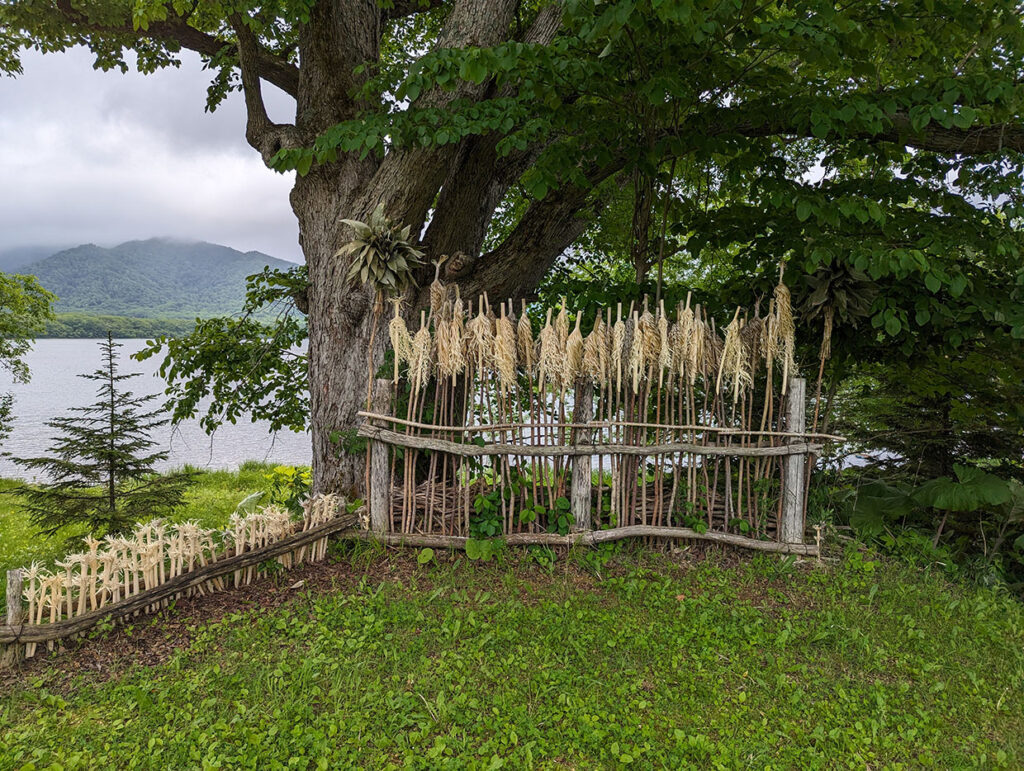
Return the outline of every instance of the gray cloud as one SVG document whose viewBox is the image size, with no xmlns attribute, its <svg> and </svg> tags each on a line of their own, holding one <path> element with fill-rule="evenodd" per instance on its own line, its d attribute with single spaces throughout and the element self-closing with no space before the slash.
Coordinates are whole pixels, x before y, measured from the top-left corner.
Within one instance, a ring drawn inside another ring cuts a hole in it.
<svg viewBox="0 0 1024 771">
<path fill-rule="evenodd" d="M 204 72 L 197 57 L 183 55 L 183 66 L 149 75 L 95 72 L 89 52 L 78 49 L 64 54 L 43 55 L 28 51 L 23 59 L 25 73 L 16 79 L 0 78 L 0 249 L 37 244 L 117 243 L 130 239 L 165 236 L 212 241 L 244 250 L 256 249 L 285 259 L 301 260 L 296 224 L 287 199 L 292 179 L 269 171 L 244 140 L 244 107 L 239 94 L 233 94 L 214 114 L 204 112 L 209 73 Z M 272 117 L 285 121 L 291 108 L 288 97 L 269 87 L 267 96 Z"/>
</svg>

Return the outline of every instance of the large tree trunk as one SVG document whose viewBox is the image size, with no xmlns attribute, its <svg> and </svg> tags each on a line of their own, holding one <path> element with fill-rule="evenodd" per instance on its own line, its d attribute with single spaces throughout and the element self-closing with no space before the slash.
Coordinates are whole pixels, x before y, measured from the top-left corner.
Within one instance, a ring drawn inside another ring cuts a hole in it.
<svg viewBox="0 0 1024 771">
<path fill-rule="evenodd" d="M 314 491 L 322 492 L 337 491 L 355 495 L 363 486 L 363 456 L 349 451 L 348 446 L 358 421 L 357 412 L 364 408 L 368 368 L 367 354 L 374 317 L 370 289 L 352 286 L 346 279 L 347 261 L 334 255 L 345 240 L 339 218 L 365 216 L 351 208 L 363 181 L 373 170 L 367 165 L 350 162 L 339 166 L 316 169 L 305 177 L 298 178 L 291 194 L 291 202 L 300 224 L 300 241 L 306 260 L 309 278 L 307 319 L 309 376 Z M 378 334 L 374 345 L 379 355 L 383 345 L 382 336 Z"/>
<path fill-rule="evenodd" d="M 486 136 L 447 145 L 391 148 L 384 156 L 348 154 L 297 177 L 290 201 L 300 225 L 300 242 L 308 268 L 307 308 L 309 380 L 314 492 L 361 493 L 364 482 L 364 454 L 350 451 L 359 421 L 356 413 L 365 405 L 368 380 L 382 361 L 387 339 L 385 313 L 375 313 L 372 288 L 353 286 L 347 279 L 348 258 L 335 256 L 353 234 L 341 219 L 364 220 L 382 202 L 387 216 L 419 233 L 430 214 L 432 223 L 423 244 L 429 260 L 459 250 L 471 258 L 469 267 L 457 277 L 468 299 L 485 290 L 503 298 L 531 291 L 560 253 L 581 233 L 587 218 L 578 216 L 587 199 L 587 192 L 570 186 L 534 203 L 508 238 L 491 253 L 480 255 L 489 222 L 502 198 L 537 154 L 538 148 L 500 159 L 495 152 L 496 137 Z M 301 66 L 297 73 L 295 126 L 271 123 L 263 104 L 259 79 L 265 78 L 259 43 L 240 17 L 234 17 L 248 118 L 247 138 L 269 163 L 279 148 L 308 145 L 323 131 L 369 107 L 354 101 L 367 76 L 364 65 L 378 61 L 383 12 L 377 4 L 329 0 L 312 5 L 312 19 L 300 32 Z M 509 38 L 517 4 L 514 0 L 454 0 L 435 41 L 436 49 L 494 45 Z M 442 109 L 457 99 L 479 99 L 491 92 L 491 84 L 459 80 L 452 89 L 432 88 L 416 98 L 415 106 Z M 544 44 L 554 37 L 562 15 L 556 3 L 540 12 L 522 40 Z M 595 185 L 619 169 L 616 165 L 587 171 Z M 422 292 L 406 307 L 411 320 L 425 301 Z M 428 265 L 417 278 L 426 286 L 433 271 Z"/>
<path fill-rule="evenodd" d="M 354 286 L 347 280 L 347 260 L 334 255 L 350 235 L 338 222 L 339 215 L 363 220 L 367 214 L 353 199 L 358 195 L 361 170 L 353 167 L 341 175 L 331 174 L 329 180 L 317 178 L 316 172 L 297 181 L 291 200 L 300 221 L 300 237 L 309 273 L 308 301 L 310 418 L 313 449 L 313 483 L 315 491 L 361 494 L 364 483 L 364 454 L 350 452 L 347 446 L 360 422 L 356 414 L 365 406 L 368 379 L 382 363 L 388 342 L 386 312 L 375 314 L 372 290 Z M 501 247 L 474 260 L 470 271 L 458 280 L 468 298 L 485 289 L 514 300 L 533 290 L 543 273 L 586 226 L 585 192 L 570 187 L 539 202 Z M 412 328 L 419 308 L 427 302 L 425 289 L 406 306 Z M 367 359 L 372 330 L 375 325 L 372 361 Z M 339 190 L 351 190 L 350 196 L 338 195 Z M 332 435 L 342 441 L 331 441 Z"/>
<path fill-rule="evenodd" d="M 309 346 L 309 366 L 314 491 L 338 491 L 354 495 L 363 489 L 363 454 L 351 452 L 349 445 L 358 422 L 357 412 L 365 407 L 368 364 L 367 351 L 373 314 L 366 314 L 356 319 L 331 299 L 329 291 L 312 290 L 310 299 Z M 375 347 L 379 349 L 382 336 L 378 333 Z M 331 441 L 332 435 L 341 440 L 336 443 Z"/>
</svg>

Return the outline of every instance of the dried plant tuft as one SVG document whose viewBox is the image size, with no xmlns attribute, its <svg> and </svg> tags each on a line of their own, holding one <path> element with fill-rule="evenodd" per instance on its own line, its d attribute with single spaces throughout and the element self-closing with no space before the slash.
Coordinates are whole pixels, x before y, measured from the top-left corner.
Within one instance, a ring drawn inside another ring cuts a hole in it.
<svg viewBox="0 0 1024 771">
<path fill-rule="evenodd" d="M 616 388 L 620 394 L 623 380 L 623 361 L 625 349 L 626 327 L 625 323 L 621 318 L 621 307 L 620 305 L 618 316 L 612 328 L 611 341 L 611 365 L 614 372 L 614 377 Z"/>
<path fill-rule="evenodd" d="M 394 356 L 394 382 L 397 383 L 399 378 L 399 371 L 402 364 L 410 361 L 412 350 L 412 338 L 405 321 L 400 312 L 401 298 L 391 298 L 394 308 L 394 314 L 389 324 L 389 334 Z"/>
<path fill-rule="evenodd" d="M 566 353 L 561 386 L 564 390 L 568 390 L 583 373 L 584 340 L 580 327 L 581 315 L 577 314 L 575 325 L 566 342 Z"/>
<path fill-rule="evenodd" d="M 526 373 L 531 376 L 534 374 L 537 364 L 537 356 L 536 345 L 533 337 L 532 326 L 524 305 L 517 326 L 517 346 L 519 359 Z"/>
<path fill-rule="evenodd" d="M 499 379 L 499 385 L 502 392 L 507 395 L 516 384 L 517 349 L 516 330 L 511 318 L 505 315 L 504 305 L 502 306 L 501 315 L 497 320 L 494 346 L 495 358 Z"/>
</svg>

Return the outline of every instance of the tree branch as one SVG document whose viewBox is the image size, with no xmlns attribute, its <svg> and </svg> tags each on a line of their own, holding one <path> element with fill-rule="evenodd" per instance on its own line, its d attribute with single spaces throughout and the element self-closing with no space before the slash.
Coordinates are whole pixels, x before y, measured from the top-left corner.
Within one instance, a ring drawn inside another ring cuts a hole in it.
<svg viewBox="0 0 1024 771">
<path fill-rule="evenodd" d="M 875 133 L 866 131 L 834 138 L 897 143 L 920 150 L 944 154 L 967 155 L 984 154 L 1008 150 L 1024 153 L 1024 126 L 1017 124 L 1002 124 L 961 129 L 956 127 L 946 128 L 933 123 L 921 130 L 914 129 L 907 113 L 899 112 L 889 117 L 890 125 L 888 129 Z M 813 136 L 805 127 L 797 126 L 781 109 L 756 120 L 749 120 L 747 111 L 742 111 L 743 118 L 738 119 L 726 108 L 717 115 L 706 129 L 712 134 L 736 133 L 749 138 L 776 136 Z"/>
<path fill-rule="evenodd" d="M 400 148 L 392 150 L 384 159 L 361 199 L 358 214 L 368 214 L 382 199 L 391 216 L 412 227 L 413 232 L 419 232 L 430 208 L 447 175 L 459 145 L 422 148 Z M 436 42 L 436 49 L 460 48 L 470 46 L 492 46 L 505 39 L 513 18 L 517 0 L 457 0 Z M 446 90 L 436 87 L 422 94 L 413 106 L 442 108 L 459 98 L 479 99 L 489 86 L 460 80 L 454 89 Z"/>
<path fill-rule="evenodd" d="M 522 298 L 532 291 L 561 254 L 581 235 L 592 220 L 592 215 L 604 205 L 600 198 L 587 202 L 590 191 L 571 185 L 566 185 L 530 205 L 516 227 L 499 246 L 479 258 L 472 273 L 460 282 L 465 297 L 471 297 L 486 291 L 497 297 L 505 297 L 515 300 Z M 621 170 L 621 162 L 591 171 L 586 176 L 595 186 Z"/>
<path fill-rule="evenodd" d="M 543 149 L 538 147 L 499 158 L 496 148 L 501 136 L 493 133 L 485 136 L 471 137 L 463 142 L 442 186 L 431 221 L 423 240 L 429 251 L 439 255 L 459 251 L 476 256 L 482 247 L 491 217 L 509 189 Z M 547 45 L 554 39 L 561 22 L 563 10 L 561 4 L 552 4 L 542 9 L 523 37 L 525 43 Z M 499 96 L 512 95 L 512 86 L 502 90 Z"/>
<path fill-rule="evenodd" d="M 57 0 L 56 7 L 63 19 L 85 34 L 91 33 L 152 40 L 174 44 L 208 57 L 213 57 L 227 48 L 234 49 L 234 44 L 190 26 L 186 18 L 181 16 L 170 16 L 167 20 L 150 22 L 147 29 L 135 29 L 131 23 L 109 24 L 95 22 L 85 13 L 73 7 L 70 0 Z M 259 46 L 253 61 L 260 77 L 294 97 L 298 95 L 299 67 Z"/>
<path fill-rule="evenodd" d="M 902 112 L 893 117 L 893 130 L 875 138 L 880 141 L 903 142 L 918 149 L 942 153 L 970 155 L 998 152 L 1004 149 L 1010 149 L 1019 152 L 1024 152 L 1024 127 L 1018 124 L 1001 124 L 993 126 L 983 126 L 961 129 L 954 127 L 948 129 L 935 125 L 930 126 L 923 132 L 915 132 L 911 125 L 909 116 Z"/>
<path fill-rule="evenodd" d="M 396 0 L 391 7 L 382 9 L 383 17 L 386 21 L 404 18 L 415 14 L 432 10 L 440 7 L 444 5 L 445 0 Z"/>
<path fill-rule="evenodd" d="M 295 127 L 291 125 L 274 124 L 269 118 L 262 95 L 259 71 L 259 45 L 256 37 L 245 21 L 237 14 L 232 14 L 230 21 L 238 40 L 238 57 L 247 115 L 246 138 L 249 144 L 260 153 L 267 165 L 282 147 L 299 145 L 299 140 Z"/>
</svg>

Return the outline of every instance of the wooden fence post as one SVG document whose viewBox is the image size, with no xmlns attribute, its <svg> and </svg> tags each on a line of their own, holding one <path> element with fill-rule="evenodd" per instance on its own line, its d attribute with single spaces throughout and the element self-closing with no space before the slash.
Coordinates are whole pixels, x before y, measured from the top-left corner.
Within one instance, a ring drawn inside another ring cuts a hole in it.
<svg viewBox="0 0 1024 771">
<path fill-rule="evenodd" d="M 23 584 L 23 571 L 19 569 L 7 570 L 6 601 L 6 624 L 11 627 L 17 627 L 22 623 L 23 615 L 22 606 Z M 19 660 L 22 647 L 20 643 L 15 642 L 8 645 L 0 663 L 4 666 L 12 666 Z"/>
<path fill-rule="evenodd" d="M 572 531 L 577 532 L 592 529 L 591 507 L 592 479 L 592 455 L 575 455 L 572 460 L 571 497 L 571 513 L 573 518 Z M 574 396 L 573 423 L 579 424 L 590 422 L 593 418 L 593 383 L 589 380 L 576 386 Z M 576 428 L 573 432 L 573 441 L 575 445 L 593 443 L 593 430 Z"/>
<path fill-rule="evenodd" d="M 802 453 L 785 456 L 784 466 L 782 500 L 782 516 L 779 525 L 779 539 L 783 544 L 803 543 L 803 527 L 806 462 L 805 457 Z M 801 435 L 806 429 L 805 421 L 806 405 L 806 379 L 794 377 L 789 380 L 786 423 L 785 431 Z M 786 443 L 791 444 L 803 442 L 803 437 L 790 437 Z"/>
<path fill-rule="evenodd" d="M 391 494 L 388 464 L 388 448 L 385 443 L 371 439 L 368 450 L 370 458 L 370 474 L 368 496 L 368 504 L 372 531 L 382 535 L 391 529 Z M 385 379 L 376 379 L 374 385 L 371 406 L 372 411 L 378 414 L 390 414 L 390 381 Z"/>
</svg>

